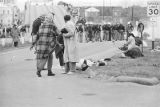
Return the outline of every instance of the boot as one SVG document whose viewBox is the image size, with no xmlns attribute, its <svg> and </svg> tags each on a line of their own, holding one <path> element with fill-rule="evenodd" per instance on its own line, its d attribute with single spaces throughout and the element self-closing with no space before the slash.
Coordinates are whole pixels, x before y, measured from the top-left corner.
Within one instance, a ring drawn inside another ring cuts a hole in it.
<svg viewBox="0 0 160 107">
<path fill-rule="evenodd" d="M 48 71 L 48 76 L 55 76 L 55 74 L 51 72 L 53 71 L 49 70 Z"/>
<path fill-rule="evenodd" d="M 37 71 L 37 76 L 39 77 L 43 77 L 41 75 L 41 71 Z"/>
</svg>

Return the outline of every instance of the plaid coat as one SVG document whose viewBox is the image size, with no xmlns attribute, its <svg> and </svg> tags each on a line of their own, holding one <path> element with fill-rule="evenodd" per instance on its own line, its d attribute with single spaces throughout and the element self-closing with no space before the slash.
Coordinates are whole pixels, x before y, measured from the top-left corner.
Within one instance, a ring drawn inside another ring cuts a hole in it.
<svg viewBox="0 0 160 107">
<path fill-rule="evenodd" d="M 43 23 L 40 27 L 38 33 L 39 38 L 38 36 L 37 47 L 37 59 L 46 59 L 48 58 L 48 54 L 49 54 L 54 50 L 56 43 L 56 36 L 58 35 L 56 26 L 52 23 Z"/>
</svg>

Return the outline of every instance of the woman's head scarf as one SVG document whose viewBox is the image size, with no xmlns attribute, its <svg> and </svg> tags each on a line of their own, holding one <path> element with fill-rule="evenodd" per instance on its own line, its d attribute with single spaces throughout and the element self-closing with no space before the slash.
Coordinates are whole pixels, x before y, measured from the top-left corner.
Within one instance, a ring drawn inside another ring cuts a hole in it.
<svg viewBox="0 0 160 107">
<path fill-rule="evenodd" d="M 54 23 L 54 13 L 50 13 L 46 15 L 45 18 L 44 23 Z"/>
</svg>

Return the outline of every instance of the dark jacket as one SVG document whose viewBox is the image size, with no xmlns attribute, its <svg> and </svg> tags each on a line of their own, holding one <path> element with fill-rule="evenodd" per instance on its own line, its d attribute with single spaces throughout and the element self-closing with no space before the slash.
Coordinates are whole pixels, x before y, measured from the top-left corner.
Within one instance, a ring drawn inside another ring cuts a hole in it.
<svg viewBox="0 0 160 107">
<path fill-rule="evenodd" d="M 59 44 L 57 44 L 55 48 L 55 52 L 56 58 L 58 58 L 60 53 L 64 53 L 64 42 L 62 34 L 61 34 L 57 36 L 57 41 Z M 59 46 L 60 43 L 62 46 L 62 47 Z"/>
</svg>

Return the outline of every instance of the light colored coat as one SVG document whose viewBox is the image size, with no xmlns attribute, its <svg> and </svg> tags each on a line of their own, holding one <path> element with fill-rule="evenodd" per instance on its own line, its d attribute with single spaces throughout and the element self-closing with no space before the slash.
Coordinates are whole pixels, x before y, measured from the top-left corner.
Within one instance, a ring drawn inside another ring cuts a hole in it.
<svg viewBox="0 0 160 107">
<path fill-rule="evenodd" d="M 128 38 L 127 44 L 128 46 L 128 50 L 133 49 L 131 48 L 137 47 L 135 43 L 135 38 L 131 36 Z"/>
<path fill-rule="evenodd" d="M 12 37 L 14 42 L 18 42 L 19 40 L 19 36 L 20 32 L 19 29 L 15 28 L 12 28 L 11 33 Z"/>
<path fill-rule="evenodd" d="M 75 32 L 75 26 L 73 22 L 72 21 L 68 21 L 65 25 L 64 28 L 66 28 L 68 32 L 67 34 L 63 34 L 64 40 L 64 47 L 65 45 L 64 54 L 64 60 L 65 64 L 67 62 L 78 62 L 79 61 L 78 48 L 76 37 Z"/>
</svg>

